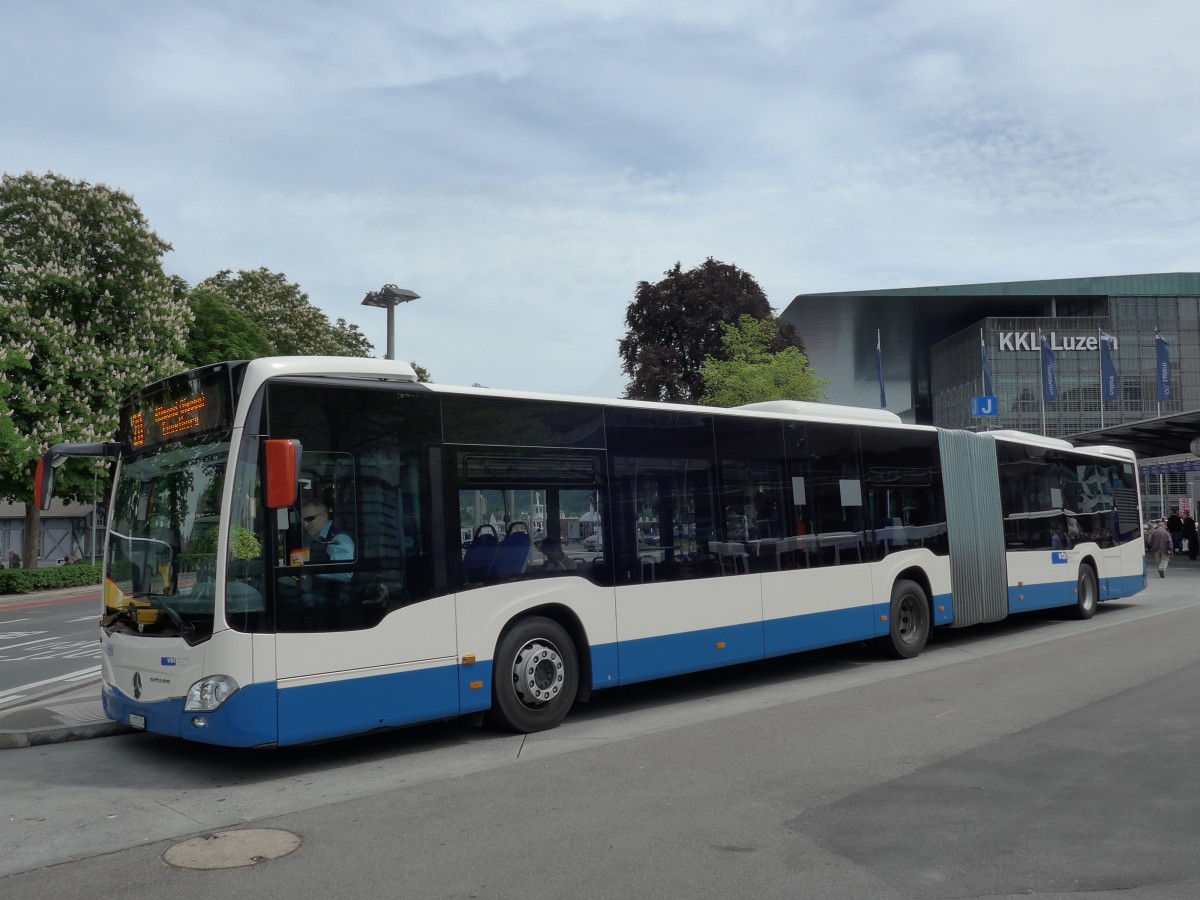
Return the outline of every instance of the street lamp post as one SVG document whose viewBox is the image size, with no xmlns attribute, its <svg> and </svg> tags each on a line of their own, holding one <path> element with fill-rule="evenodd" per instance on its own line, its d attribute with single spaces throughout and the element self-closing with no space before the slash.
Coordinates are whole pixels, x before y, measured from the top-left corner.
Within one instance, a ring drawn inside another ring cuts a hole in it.
<svg viewBox="0 0 1200 900">
<path fill-rule="evenodd" d="M 385 358 L 391 360 L 395 360 L 394 331 L 394 312 L 396 305 L 417 299 L 421 296 L 412 290 L 400 288 L 393 284 L 386 284 L 378 291 L 368 292 L 361 305 L 387 309 L 387 350 Z"/>
</svg>

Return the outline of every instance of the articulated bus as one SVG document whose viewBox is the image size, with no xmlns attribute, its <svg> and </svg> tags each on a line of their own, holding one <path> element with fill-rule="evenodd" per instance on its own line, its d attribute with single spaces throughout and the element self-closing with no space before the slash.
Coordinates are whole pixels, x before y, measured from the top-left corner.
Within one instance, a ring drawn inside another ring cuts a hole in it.
<svg viewBox="0 0 1200 900">
<path fill-rule="evenodd" d="M 1132 595 L 1146 586 L 1136 461 L 1131 452 L 1011 432 L 974 433 L 903 424 L 887 411 L 781 401 L 730 409 L 568 397 L 422 384 L 404 362 L 293 356 L 216 364 L 156 382 L 123 403 L 116 442 L 53 446 L 38 464 L 37 503 L 48 506 L 56 467 L 73 455 L 115 459 L 104 554 L 102 699 L 109 718 L 149 731 L 217 745 L 263 747 L 301 744 L 457 716 L 484 716 L 504 728 L 527 733 L 557 726 L 573 704 L 604 688 L 852 642 L 873 641 L 888 654 L 907 659 L 921 652 L 933 628 L 997 621 L 1015 612 L 1060 607 L 1086 620 L 1100 601 Z"/>
</svg>

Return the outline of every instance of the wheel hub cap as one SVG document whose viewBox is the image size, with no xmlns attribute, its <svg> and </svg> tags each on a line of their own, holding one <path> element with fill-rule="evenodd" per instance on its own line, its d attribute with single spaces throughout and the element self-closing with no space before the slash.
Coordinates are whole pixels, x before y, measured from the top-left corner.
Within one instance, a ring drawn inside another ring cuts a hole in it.
<svg viewBox="0 0 1200 900">
<path fill-rule="evenodd" d="M 550 702 L 558 696 L 564 683 L 564 665 L 556 647 L 544 641 L 531 641 L 521 648 L 514 661 L 513 677 L 516 694 L 526 706 L 539 706 Z"/>
</svg>

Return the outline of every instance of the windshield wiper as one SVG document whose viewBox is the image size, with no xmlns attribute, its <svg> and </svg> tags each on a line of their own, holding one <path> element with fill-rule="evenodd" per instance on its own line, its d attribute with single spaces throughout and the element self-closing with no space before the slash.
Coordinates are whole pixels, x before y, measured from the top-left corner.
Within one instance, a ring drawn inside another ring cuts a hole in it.
<svg viewBox="0 0 1200 900">
<path fill-rule="evenodd" d="M 173 608 L 160 599 L 158 595 L 146 594 L 141 599 L 149 603 L 151 607 L 164 611 L 176 626 L 179 634 L 186 638 L 195 634 L 195 626 L 186 620 Z M 118 606 L 114 611 L 101 618 L 99 625 L 103 628 L 108 628 L 124 620 L 141 632 L 144 626 L 137 619 L 135 606 Z"/>
<path fill-rule="evenodd" d="M 151 594 L 147 594 L 143 596 L 151 605 L 166 612 L 178 628 L 180 634 L 186 638 L 194 634 L 195 630 L 194 625 L 186 621 L 182 617 L 176 610 L 161 599 L 161 595 Z"/>
<path fill-rule="evenodd" d="M 122 619 L 124 619 L 134 626 L 137 626 L 136 616 L 133 613 L 133 607 L 124 607 L 118 606 L 115 610 L 102 617 L 99 622 L 99 627 L 106 629 L 114 625 Z"/>
</svg>

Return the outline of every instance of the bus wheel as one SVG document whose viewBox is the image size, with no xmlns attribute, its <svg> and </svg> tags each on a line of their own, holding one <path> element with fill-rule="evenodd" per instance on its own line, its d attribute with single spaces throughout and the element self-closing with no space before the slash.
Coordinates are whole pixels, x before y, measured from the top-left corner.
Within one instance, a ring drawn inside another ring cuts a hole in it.
<svg viewBox="0 0 1200 900">
<path fill-rule="evenodd" d="M 881 640 L 882 647 L 891 656 L 904 659 L 916 657 L 922 651 L 929 637 L 931 620 L 928 599 L 922 587 L 913 581 L 899 579 L 893 587 L 890 603 L 889 634 Z"/>
<path fill-rule="evenodd" d="M 493 723 L 520 733 L 531 733 L 556 727 L 571 708 L 577 695 L 579 672 L 576 650 L 570 637 L 558 623 L 544 617 L 531 617 L 518 622 L 502 635 L 494 658 L 493 681 L 493 704 L 488 717 Z"/>
<path fill-rule="evenodd" d="M 1073 611 L 1076 618 L 1083 620 L 1092 618 L 1096 610 L 1098 599 L 1098 584 L 1095 570 L 1088 564 L 1084 563 L 1080 567 L 1076 591 L 1077 600 Z"/>
</svg>

